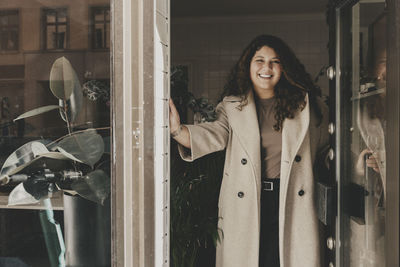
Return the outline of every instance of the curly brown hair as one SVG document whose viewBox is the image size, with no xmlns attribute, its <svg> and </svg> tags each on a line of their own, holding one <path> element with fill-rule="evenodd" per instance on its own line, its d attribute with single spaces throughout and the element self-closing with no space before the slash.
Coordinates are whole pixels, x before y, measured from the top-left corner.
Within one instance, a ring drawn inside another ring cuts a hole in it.
<svg viewBox="0 0 400 267">
<path fill-rule="evenodd" d="M 318 106 L 316 98 L 321 95 L 321 91 L 319 87 L 314 84 L 310 76 L 306 71 L 304 66 L 298 59 L 286 43 L 279 38 L 271 35 L 260 35 L 255 38 L 245 49 L 237 62 L 232 69 L 227 82 L 224 87 L 224 89 L 221 99 L 226 96 L 240 96 L 242 99 L 239 109 L 246 105 L 248 92 L 254 88 L 250 76 L 250 64 L 252 59 L 256 52 L 264 46 L 272 48 L 278 56 L 280 60 L 282 68 L 282 75 L 280 80 L 274 89 L 274 94 L 276 99 L 275 112 L 275 116 L 276 122 L 273 128 L 277 131 L 281 131 L 284 118 L 294 118 L 296 112 L 303 109 L 306 104 L 305 97 L 308 92 L 311 109 L 315 112 L 319 122 L 323 119 L 320 107 Z"/>
</svg>

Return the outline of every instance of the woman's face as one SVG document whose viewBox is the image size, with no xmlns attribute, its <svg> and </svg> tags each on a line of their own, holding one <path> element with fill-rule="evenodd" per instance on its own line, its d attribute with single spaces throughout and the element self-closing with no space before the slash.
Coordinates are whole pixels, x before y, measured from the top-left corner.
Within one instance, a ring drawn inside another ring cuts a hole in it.
<svg viewBox="0 0 400 267">
<path fill-rule="evenodd" d="M 278 56 L 273 49 L 267 46 L 264 46 L 256 52 L 251 61 L 250 66 L 250 77 L 253 84 L 254 89 L 259 98 L 263 99 L 270 98 L 274 96 L 274 88 L 279 81 L 282 73 L 282 67 Z"/>
</svg>

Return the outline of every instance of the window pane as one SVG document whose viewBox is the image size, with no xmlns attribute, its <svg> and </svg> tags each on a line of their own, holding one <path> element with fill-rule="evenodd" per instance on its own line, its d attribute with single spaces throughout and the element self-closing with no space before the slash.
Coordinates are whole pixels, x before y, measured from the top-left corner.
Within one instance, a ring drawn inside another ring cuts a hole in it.
<svg viewBox="0 0 400 267">
<path fill-rule="evenodd" d="M 56 13 L 54 12 L 49 11 L 47 14 L 46 19 L 47 19 L 47 23 L 55 23 L 56 21 Z"/>
<path fill-rule="evenodd" d="M 63 1 L 63 7 L 58 0 L 36 1 L 34 5 L 29 1 L 0 0 L 0 195 L 0 266 L 35 266 L 42 267 L 65 266 L 111 266 L 110 146 L 110 53 L 104 50 L 93 51 L 87 41 L 90 34 L 88 12 L 93 4 L 104 5 L 104 0 Z M 14 120 L 24 113 L 35 110 L 24 119 Z M 105 41 L 104 31 L 100 33 L 101 44 Z M 10 5 L 23 12 L 10 11 Z M 73 17 L 73 28 L 70 24 L 69 16 Z M 12 179 L 5 181 L 5 173 Z M 26 42 L 18 45 L 19 40 Z M 69 38 L 75 41 L 68 43 Z M 3 51 L 13 51 L 7 54 Z"/>
<path fill-rule="evenodd" d="M 340 135 L 341 145 L 341 173 L 341 185 L 343 197 L 340 207 L 343 248 L 343 262 L 353 266 L 363 266 L 376 267 L 385 266 L 385 232 L 386 182 L 386 151 L 385 147 L 386 125 L 385 103 L 386 93 L 386 47 L 387 41 L 386 30 L 386 11 L 384 2 L 363 2 L 354 6 L 343 14 L 342 20 L 347 22 L 341 24 L 341 38 L 340 42 L 343 46 L 341 53 L 342 73 L 346 73 L 341 80 L 340 101 L 342 105 L 340 110 L 342 130 Z"/>
<path fill-rule="evenodd" d="M 110 17 L 109 11 L 109 7 L 93 7 L 92 10 L 93 17 L 92 18 L 91 24 L 93 25 L 92 48 L 96 49 L 100 49 L 109 48 L 109 42 L 108 38 L 109 34 L 109 21 L 108 21 Z"/>
<path fill-rule="evenodd" d="M 59 10 L 57 16 L 58 22 L 63 23 L 67 22 L 67 14 L 66 10 Z"/>
<path fill-rule="evenodd" d="M 106 41 L 106 48 L 110 48 L 110 37 L 109 39 L 110 35 L 110 24 L 107 24 L 106 27 L 105 39 Z"/>
<path fill-rule="evenodd" d="M 101 25 L 96 25 L 95 28 L 94 36 L 95 38 L 95 48 L 103 48 L 104 32 L 104 26 L 100 24 Z"/>
<path fill-rule="evenodd" d="M 18 32 L 16 31 L 11 31 L 9 35 L 9 38 L 7 42 L 7 50 L 17 50 L 18 48 Z"/>
<path fill-rule="evenodd" d="M 66 48 L 66 35 L 67 29 L 66 25 L 60 25 L 62 26 L 58 26 L 58 31 L 56 35 L 57 37 L 57 49 L 61 49 Z"/>
<path fill-rule="evenodd" d="M 56 26 L 47 26 L 47 43 L 46 48 L 48 49 L 52 49 L 56 48 Z"/>
<path fill-rule="evenodd" d="M 95 21 L 98 22 L 103 22 L 104 20 L 104 14 L 103 10 L 96 10 L 95 15 Z"/>
<path fill-rule="evenodd" d="M 8 41 L 8 33 L 4 31 L 2 32 L 0 32 L 0 38 L 1 46 L 2 50 L 6 49 Z"/>
<path fill-rule="evenodd" d="M 3 26 L 7 26 L 8 24 L 8 16 L 4 15 L 3 14 L 0 18 L 0 25 Z"/>
<path fill-rule="evenodd" d="M 9 24 L 12 25 L 18 25 L 19 23 L 18 19 L 18 15 L 14 14 L 11 14 L 9 17 Z"/>
<path fill-rule="evenodd" d="M 68 30 L 67 17 L 67 9 L 46 9 L 45 11 L 47 30 L 45 42 L 46 44 L 46 49 L 63 49 L 67 48 L 68 34 L 67 28 Z"/>
</svg>

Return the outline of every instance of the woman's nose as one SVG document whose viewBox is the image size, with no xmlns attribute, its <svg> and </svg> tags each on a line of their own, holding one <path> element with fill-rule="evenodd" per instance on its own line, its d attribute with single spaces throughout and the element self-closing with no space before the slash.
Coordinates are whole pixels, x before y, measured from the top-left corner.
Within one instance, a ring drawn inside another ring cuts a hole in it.
<svg viewBox="0 0 400 267">
<path fill-rule="evenodd" d="M 272 64 L 268 62 L 265 62 L 262 67 L 263 68 L 267 69 L 268 70 L 272 69 Z"/>
</svg>

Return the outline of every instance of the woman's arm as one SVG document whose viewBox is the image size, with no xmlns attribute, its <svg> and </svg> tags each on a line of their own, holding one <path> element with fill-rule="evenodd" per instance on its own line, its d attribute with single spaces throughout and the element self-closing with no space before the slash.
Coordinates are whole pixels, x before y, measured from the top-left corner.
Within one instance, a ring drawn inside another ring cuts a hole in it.
<svg viewBox="0 0 400 267">
<path fill-rule="evenodd" d="M 180 144 L 185 147 L 190 149 L 191 148 L 190 141 L 190 135 L 188 130 L 186 126 L 180 124 L 180 117 L 178 112 L 172 100 L 173 99 L 170 99 L 169 104 L 169 115 L 170 129 L 171 137 L 172 137 Z"/>
<path fill-rule="evenodd" d="M 228 119 L 225 110 L 224 105 L 221 103 L 217 105 L 216 110 L 217 117 L 215 121 L 201 123 L 194 125 L 181 125 L 179 115 L 172 101 L 170 101 L 170 127 L 171 135 L 178 143 L 178 150 L 183 160 L 188 161 L 192 161 L 205 155 L 213 152 L 223 150 L 226 146 L 230 129 Z"/>
</svg>

